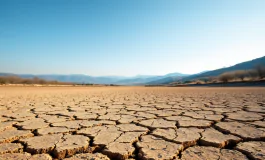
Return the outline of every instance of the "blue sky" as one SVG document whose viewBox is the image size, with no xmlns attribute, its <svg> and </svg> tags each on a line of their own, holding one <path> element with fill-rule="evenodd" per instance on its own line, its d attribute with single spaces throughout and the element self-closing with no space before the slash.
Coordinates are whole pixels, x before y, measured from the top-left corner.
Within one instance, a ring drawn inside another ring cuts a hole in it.
<svg viewBox="0 0 265 160">
<path fill-rule="evenodd" d="M 108 75 L 114 75 L 131 76 L 139 74 L 144 75 L 161 75 L 173 72 L 178 72 L 190 74 L 232 65 L 244 61 L 260 57 L 265 55 L 265 0 L 151 0 L 33 0 L 0 0 L 0 72 L 43 74 L 85 74 L 97 76 Z"/>
</svg>

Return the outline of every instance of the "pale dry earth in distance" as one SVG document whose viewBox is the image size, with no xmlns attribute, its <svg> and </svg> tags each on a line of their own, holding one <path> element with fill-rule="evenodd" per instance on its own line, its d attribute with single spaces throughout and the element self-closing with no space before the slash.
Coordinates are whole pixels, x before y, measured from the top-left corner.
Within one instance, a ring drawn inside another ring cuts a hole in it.
<svg viewBox="0 0 265 160">
<path fill-rule="evenodd" d="M 265 159 L 265 88 L 207 88 L 147 87 L 11 87 L 1 86 L 0 91 L 0 160 L 49 160 L 54 159 L 77 160 L 81 159 L 98 160 L 123 160 L 127 159 L 148 160 L 176 159 L 189 160 L 231 160 L 261 160 Z"/>
</svg>

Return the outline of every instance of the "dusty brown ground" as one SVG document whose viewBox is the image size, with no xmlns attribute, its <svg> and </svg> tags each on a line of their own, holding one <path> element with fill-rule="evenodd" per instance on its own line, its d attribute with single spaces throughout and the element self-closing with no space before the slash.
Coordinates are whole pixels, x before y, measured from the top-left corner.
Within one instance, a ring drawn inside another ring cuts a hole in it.
<svg viewBox="0 0 265 160">
<path fill-rule="evenodd" d="M 34 160 L 65 159 L 69 160 L 88 159 L 111 159 L 115 160 L 124 159 L 175 159 L 190 160 L 197 159 L 224 160 L 265 159 L 265 88 L 181 88 L 121 87 L 0 87 L 0 159 L 21 159 Z"/>
</svg>

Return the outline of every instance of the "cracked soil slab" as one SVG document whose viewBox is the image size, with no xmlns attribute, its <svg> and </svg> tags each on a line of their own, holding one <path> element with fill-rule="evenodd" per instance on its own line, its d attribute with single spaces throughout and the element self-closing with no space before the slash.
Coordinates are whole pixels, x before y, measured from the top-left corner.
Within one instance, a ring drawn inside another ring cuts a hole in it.
<svg viewBox="0 0 265 160">
<path fill-rule="evenodd" d="M 166 141 L 161 138 L 156 137 L 149 135 L 145 135 L 147 136 L 142 136 L 141 141 L 140 141 L 136 143 L 136 147 L 139 149 L 138 157 L 141 159 L 158 159 L 156 160 L 171 159 L 176 158 L 180 151 L 184 149 L 183 145 L 170 142 Z"/>
<path fill-rule="evenodd" d="M 248 160 L 248 159 L 245 155 L 238 151 L 225 149 L 220 149 L 212 147 L 208 147 L 194 146 L 196 147 L 191 147 L 182 152 L 182 156 L 181 159 L 184 160 L 232 160 L 230 159 L 237 160 Z"/>
<path fill-rule="evenodd" d="M 236 147 L 236 149 L 242 152 L 243 153 L 244 153 L 253 159 L 258 160 L 264 160 L 265 158 L 265 142 L 251 141 L 249 142 L 245 142 L 239 143 Z"/>
</svg>

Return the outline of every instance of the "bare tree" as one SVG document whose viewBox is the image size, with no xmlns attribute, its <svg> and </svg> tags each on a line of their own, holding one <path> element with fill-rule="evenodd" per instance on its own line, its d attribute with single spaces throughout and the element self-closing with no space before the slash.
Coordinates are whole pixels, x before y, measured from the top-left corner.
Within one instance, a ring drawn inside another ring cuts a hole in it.
<svg viewBox="0 0 265 160">
<path fill-rule="evenodd" d="M 222 74 L 217 78 L 221 81 L 221 82 L 226 83 L 233 79 L 233 77 L 231 73 L 230 72 L 226 72 Z"/>
<path fill-rule="evenodd" d="M 256 71 L 258 75 L 259 79 L 261 79 L 265 78 L 265 67 L 262 65 L 257 65 L 255 68 Z"/>
<path fill-rule="evenodd" d="M 248 70 L 247 73 L 250 78 L 255 79 L 259 76 L 258 75 L 257 71 L 253 69 L 254 70 Z"/>
<path fill-rule="evenodd" d="M 237 70 L 239 71 L 235 71 L 234 74 L 235 77 L 241 79 L 241 81 L 245 81 L 244 80 L 247 76 L 247 72 L 244 70 Z"/>
</svg>

